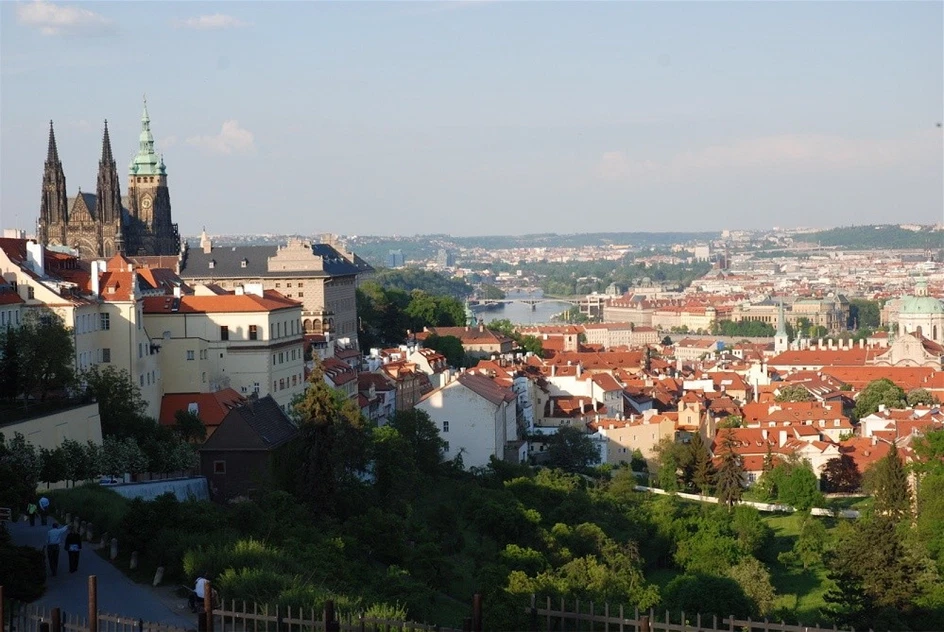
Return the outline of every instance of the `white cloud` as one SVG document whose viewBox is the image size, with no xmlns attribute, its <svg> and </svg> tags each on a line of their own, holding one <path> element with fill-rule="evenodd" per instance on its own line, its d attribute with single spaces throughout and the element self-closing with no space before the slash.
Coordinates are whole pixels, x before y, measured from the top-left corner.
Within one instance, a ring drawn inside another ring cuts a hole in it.
<svg viewBox="0 0 944 632">
<path fill-rule="evenodd" d="M 114 31 L 114 23 L 109 19 L 88 9 L 50 3 L 43 0 L 33 0 L 18 5 L 16 11 L 19 22 L 28 26 L 38 28 L 43 35 L 75 34 L 96 35 L 105 34 Z"/>
<path fill-rule="evenodd" d="M 170 148 L 177 144 L 178 138 L 174 135 L 172 135 L 167 137 L 159 139 L 156 146 L 159 150 L 163 151 Z"/>
<path fill-rule="evenodd" d="M 744 140 L 680 152 L 664 160 L 637 159 L 620 150 L 606 151 L 598 161 L 596 172 L 600 179 L 618 181 L 683 181 L 702 174 L 717 175 L 722 172 L 742 172 L 750 170 L 830 171 L 888 167 L 924 156 L 928 144 L 917 138 L 877 139 L 853 139 L 836 136 L 789 134 Z"/>
<path fill-rule="evenodd" d="M 250 153 L 254 151 L 254 136 L 252 132 L 240 127 L 237 120 L 228 120 L 223 123 L 219 134 L 211 136 L 195 136 L 187 139 L 188 144 L 199 147 L 211 152 L 221 154 Z"/>
<path fill-rule="evenodd" d="M 186 28 L 198 30 L 219 30 L 249 26 L 247 23 L 233 16 L 217 13 L 210 15 L 203 15 L 175 21 L 175 26 L 179 28 Z"/>
</svg>

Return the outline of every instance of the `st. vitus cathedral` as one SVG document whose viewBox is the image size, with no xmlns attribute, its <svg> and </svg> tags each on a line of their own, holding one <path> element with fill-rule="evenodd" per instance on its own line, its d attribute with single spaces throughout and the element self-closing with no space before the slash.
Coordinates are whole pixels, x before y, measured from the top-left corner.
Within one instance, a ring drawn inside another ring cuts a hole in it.
<svg viewBox="0 0 944 632">
<path fill-rule="evenodd" d="M 146 101 L 141 121 L 138 152 L 129 166 L 127 198 L 121 196 L 118 172 L 113 155 L 106 120 L 95 194 L 80 192 L 74 197 L 68 197 L 64 172 L 58 153 L 52 121 L 50 125 L 48 148 L 42 186 L 42 198 L 37 231 L 38 239 L 47 246 L 61 245 L 77 249 L 81 258 L 110 257 L 117 253 L 132 255 L 177 255 L 181 246 L 177 225 L 172 220 L 166 169 L 163 158 L 155 153 Z"/>
</svg>

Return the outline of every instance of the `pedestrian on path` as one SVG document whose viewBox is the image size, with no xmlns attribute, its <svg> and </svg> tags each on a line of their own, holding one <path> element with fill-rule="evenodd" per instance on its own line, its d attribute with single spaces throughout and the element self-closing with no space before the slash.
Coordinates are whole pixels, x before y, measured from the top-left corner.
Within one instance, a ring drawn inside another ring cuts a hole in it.
<svg viewBox="0 0 944 632">
<path fill-rule="evenodd" d="M 63 534 L 70 528 L 68 526 L 60 527 L 58 523 L 54 521 L 51 529 L 47 532 L 46 545 L 46 549 L 51 576 L 57 575 L 60 546 Z"/>
<path fill-rule="evenodd" d="M 39 499 L 39 510 L 41 518 L 41 524 L 45 527 L 47 523 L 48 512 L 50 501 L 44 496 Z"/>
<path fill-rule="evenodd" d="M 29 518 L 30 526 L 33 527 L 35 526 L 37 511 L 38 513 L 38 508 L 36 504 L 30 501 L 27 508 L 27 514 Z"/>
<path fill-rule="evenodd" d="M 82 547 L 82 541 L 80 536 L 74 527 L 70 527 L 69 532 L 65 539 L 65 546 L 68 556 L 70 573 L 75 573 L 78 567 L 79 557 Z"/>
</svg>

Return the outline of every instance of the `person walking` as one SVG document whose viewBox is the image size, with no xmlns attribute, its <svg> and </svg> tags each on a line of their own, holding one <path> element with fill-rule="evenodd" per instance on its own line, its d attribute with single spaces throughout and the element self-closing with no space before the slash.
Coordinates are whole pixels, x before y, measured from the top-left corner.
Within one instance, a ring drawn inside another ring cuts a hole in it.
<svg viewBox="0 0 944 632">
<path fill-rule="evenodd" d="M 82 541 L 80 536 L 74 527 L 70 527 L 69 532 L 65 539 L 65 547 L 67 552 L 69 563 L 69 572 L 74 573 L 77 571 L 80 553 L 82 548 Z"/>
<path fill-rule="evenodd" d="M 69 526 L 60 527 L 58 523 L 54 521 L 52 527 L 47 533 L 46 546 L 46 550 L 51 576 L 57 576 L 60 545 L 63 534 L 68 530 Z"/>
<path fill-rule="evenodd" d="M 205 588 L 206 584 L 209 579 L 209 575 L 206 571 L 202 571 L 195 582 L 194 588 L 191 592 L 188 599 L 188 604 L 192 612 L 196 613 L 203 604 L 205 595 Z"/>
<path fill-rule="evenodd" d="M 44 496 L 39 499 L 39 510 L 41 518 L 41 523 L 44 527 L 47 525 L 47 520 L 50 501 Z"/>
<path fill-rule="evenodd" d="M 32 502 L 30 502 L 27 507 L 27 513 L 31 527 L 34 527 L 35 525 L 38 508 L 36 504 Z"/>
</svg>

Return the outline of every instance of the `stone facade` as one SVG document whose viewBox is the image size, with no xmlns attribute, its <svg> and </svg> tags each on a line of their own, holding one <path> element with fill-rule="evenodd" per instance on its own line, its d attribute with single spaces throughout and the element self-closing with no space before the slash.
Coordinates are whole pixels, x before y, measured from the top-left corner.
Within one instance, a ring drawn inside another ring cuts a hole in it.
<svg viewBox="0 0 944 632">
<path fill-rule="evenodd" d="M 172 222 L 170 201 L 166 170 L 163 159 L 154 152 L 154 140 L 150 130 L 150 121 L 145 104 L 139 141 L 139 152 L 130 165 L 127 198 L 121 196 L 118 172 L 113 155 L 106 120 L 95 195 L 79 191 L 75 197 L 68 198 L 64 171 L 58 153 L 53 127 L 50 121 L 49 140 L 42 185 L 41 205 L 37 233 L 40 242 L 48 246 L 65 246 L 77 250 L 81 258 L 109 257 L 118 253 L 134 255 L 174 255 L 179 251 L 180 243 L 177 225 Z"/>
</svg>

